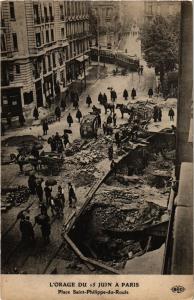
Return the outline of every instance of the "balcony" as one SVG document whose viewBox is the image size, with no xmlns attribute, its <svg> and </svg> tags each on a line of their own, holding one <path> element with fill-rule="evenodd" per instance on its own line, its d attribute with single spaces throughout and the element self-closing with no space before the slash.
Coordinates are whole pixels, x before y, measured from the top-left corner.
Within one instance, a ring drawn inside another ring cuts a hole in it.
<svg viewBox="0 0 194 300">
<path fill-rule="evenodd" d="M 38 70 L 34 70 L 33 73 L 35 79 L 41 78 L 40 77 L 40 72 Z"/>
<path fill-rule="evenodd" d="M 43 74 L 46 74 L 47 72 L 46 68 L 43 67 Z"/>
<path fill-rule="evenodd" d="M 60 20 L 64 21 L 65 18 L 64 15 L 61 15 L 60 18 Z"/>
<path fill-rule="evenodd" d="M 50 20 L 48 16 L 46 16 L 45 19 L 45 23 L 49 23 Z"/>
</svg>

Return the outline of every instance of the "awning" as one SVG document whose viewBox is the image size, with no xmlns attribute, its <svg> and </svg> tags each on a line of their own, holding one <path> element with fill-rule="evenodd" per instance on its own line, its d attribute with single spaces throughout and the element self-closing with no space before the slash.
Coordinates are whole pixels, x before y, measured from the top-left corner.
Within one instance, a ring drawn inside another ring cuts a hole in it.
<svg viewBox="0 0 194 300">
<path fill-rule="evenodd" d="M 87 55 L 83 55 L 81 56 L 77 58 L 76 57 L 76 61 L 81 62 L 85 61 L 89 59 L 89 56 Z"/>
</svg>

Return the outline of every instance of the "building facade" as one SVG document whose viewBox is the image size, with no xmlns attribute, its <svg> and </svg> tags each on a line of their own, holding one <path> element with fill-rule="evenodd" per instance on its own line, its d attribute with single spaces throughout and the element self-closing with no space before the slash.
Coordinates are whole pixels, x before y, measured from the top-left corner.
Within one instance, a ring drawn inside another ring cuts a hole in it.
<svg viewBox="0 0 194 300">
<path fill-rule="evenodd" d="M 180 13 L 180 1 L 145 1 L 144 4 L 144 21 L 152 21 L 156 16 L 160 16 L 167 17 L 175 15 L 178 13 Z"/>
<path fill-rule="evenodd" d="M 117 45 L 119 36 L 120 21 L 119 8 L 119 2 L 117 1 L 92 1 L 91 4 L 91 10 L 97 21 L 97 24 L 98 38 L 100 46 L 103 47 L 113 48 Z"/>
<path fill-rule="evenodd" d="M 89 3 L 86 1 L 33 1 L 27 0 L 25 1 L 3 1 L 1 5 L 1 82 L 2 116 L 6 116 L 9 111 L 14 116 L 24 113 L 27 118 L 35 106 L 42 107 L 50 104 L 51 100 L 58 101 L 63 93 L 71 82 L 79 77 L 83 72 L 85 61 L 88 57 L 89 49 L 89 36 L 88 9 Z"/>
</svg>

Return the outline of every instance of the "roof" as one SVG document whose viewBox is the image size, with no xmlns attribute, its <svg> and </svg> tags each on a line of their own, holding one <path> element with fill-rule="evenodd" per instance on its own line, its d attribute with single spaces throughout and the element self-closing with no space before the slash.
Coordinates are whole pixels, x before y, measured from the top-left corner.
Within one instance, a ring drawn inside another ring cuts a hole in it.
<svg viewBox="0 0 194 300">
<path fill-rule="evenodd" d="M 87 55 L 83 55 L 81 56 L 77 58 L 76 57 L 76 61 L 82 62 L 88 60 L 89 58 L 89 56 Z"/>
</svg>

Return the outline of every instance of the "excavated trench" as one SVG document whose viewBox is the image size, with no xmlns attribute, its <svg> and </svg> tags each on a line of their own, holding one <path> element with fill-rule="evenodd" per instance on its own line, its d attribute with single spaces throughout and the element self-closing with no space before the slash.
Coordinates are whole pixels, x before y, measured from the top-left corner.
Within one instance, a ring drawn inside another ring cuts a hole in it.
<svg viewBox="0 0 194 300">
<path fill-rule="evenodd" d="M 139 258 L 141 258 L 140 263 L 142 267 L 137 271 L 143 274 L 152 273 L 156 274 L 161 272 L 164 251 L 157 252 L 161 249 L 164 249 L 164 245 L 166 238 L 169 216 L 167 210 L 167 206 L 171 183 L 170 179 L 172 175 L 174 161 L 172 157 L 166 157 L 163 153 L 174 152 L 174 143 L 165 143 L 161 146 L 153 140 L 150 145 L 137 147 L 135 150 L 130 151 L 126 158 L 119 163 L 116 175 L 110 173 L 106 179 L 100 186 L 85 209 L 82 212 L 69 233 L 70 237 L 84 255 L 91 258 L 99 261 L 118 270 L 122 273 L 136 273 L 130 264 L 134 259 L 137 267 Z M 147 259 L 148 253 L 155 254 L 157 261 L 151 270 L 145 264 L 153 264 Z"/>
</svg>

